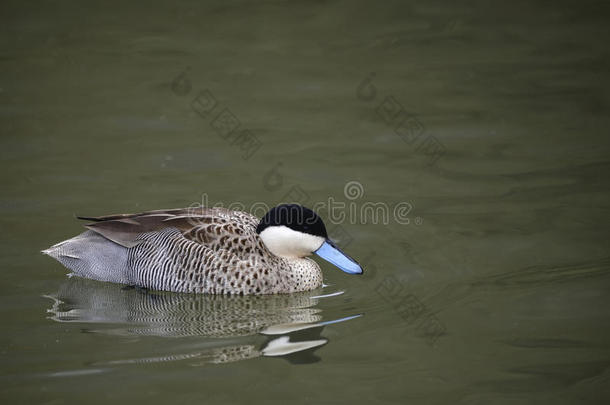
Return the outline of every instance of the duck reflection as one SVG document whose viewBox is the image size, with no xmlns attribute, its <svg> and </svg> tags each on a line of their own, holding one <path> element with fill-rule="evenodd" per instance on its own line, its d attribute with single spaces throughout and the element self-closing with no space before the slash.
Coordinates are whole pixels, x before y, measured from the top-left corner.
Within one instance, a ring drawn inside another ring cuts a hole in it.
<svg viewBox="0 0 610 405">
<path fill-rule="evenodd" d="M 197 363 L 223 363 L 248 359 L 263 356 L 282 356 L 294 363 L 312 362 L 320 359 L 313 354 L 316 349 L 326 344 L 328 340 L 320 335 L 325 325 L 355 318 L 359 315 L 323 321 L 320 308 L 315 308 L 320 299 L 341 294 L 335 293 L 320 296 L 320 290 L 293 294 L 253 296 L 230 296 L 186 294 L 151 291 L 74 277 L 66 280 L 55 294 L 44 296 L 53 300 L 51 308 L 47 309 L 50 319 L 59 322 L 89 323 L 95 326 L 86 331 L 129 336 L 140 335 L 170 337 L 211 337 L 203 350 L 187 353 L 147 358 L 112 361 L 105 364 L 159 362 L 197 359 Z M 217 338 L 246 338 L 236 344 L 235 339 L 221 339 Z"/>
</svg>

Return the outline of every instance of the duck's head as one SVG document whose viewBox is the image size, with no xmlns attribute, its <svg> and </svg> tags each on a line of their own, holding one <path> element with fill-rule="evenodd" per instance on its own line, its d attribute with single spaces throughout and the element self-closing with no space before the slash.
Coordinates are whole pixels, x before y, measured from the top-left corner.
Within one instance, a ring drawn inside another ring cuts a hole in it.
<svg viewBox="0 0 610 405">
<path fill-rule="evenodd" d="M 328 237 L 325 225 L 322 220 L 314 211 L 297 204 L 282 204 L 271 209 L 261 220 L 256 230 L 266 247 L 277 256 L 289 258 L 301 258 L 314 253 L 349 274 L 362 274 L 363 270 L 356 261 L 341 251 Z"/>
</svg>

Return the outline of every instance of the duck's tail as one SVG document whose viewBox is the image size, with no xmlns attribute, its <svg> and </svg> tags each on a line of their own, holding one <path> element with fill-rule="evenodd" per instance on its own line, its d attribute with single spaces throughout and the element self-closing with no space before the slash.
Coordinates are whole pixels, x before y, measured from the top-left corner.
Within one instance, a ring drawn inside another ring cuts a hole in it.
<svg viewBox="0 0 610 405">
<path fill-rule="evenodd" d="M 48 249 L 42 250 L 42 253 L 52 257 L 74 272 L 74 275 L 104 281 L 127 283 L 126 276 L 127 271 L 128 255 L 127 248 L 117 244 L 92 231 L 86 231 L 81 234 L 52 246 Z"/>
</svg>

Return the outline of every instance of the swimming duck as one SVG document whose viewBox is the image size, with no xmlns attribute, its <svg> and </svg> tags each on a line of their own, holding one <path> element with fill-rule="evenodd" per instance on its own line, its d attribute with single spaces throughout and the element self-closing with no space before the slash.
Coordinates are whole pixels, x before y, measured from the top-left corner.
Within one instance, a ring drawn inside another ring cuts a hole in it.
<svg viewBox="0 0 610 405">
<path fill-rule="evenodd" d="M 92 222 L 85 226 L 88 230 L 75 237 L 59 243 L 41 252 L 54 258 L 73 271 L 73 275 L 103 281 L 119 283 L 157 290 L 215 294 L 277 294 L 312 290 L 322 285 L 322 272 L 317 263 L 306 257 L 314 253 L 349 274 L 362 274 L 363 270 L 355 260 L 345 254 L 329 239 L 323 221 L 314 211 L 297 204 L 283 204 L 273 208 L 260 219 L 248 213 L 221 208 L 202 207 L 152 211 L 136 214 L 126 214 L 95 217 L 77 217 Z"/>
</svg>

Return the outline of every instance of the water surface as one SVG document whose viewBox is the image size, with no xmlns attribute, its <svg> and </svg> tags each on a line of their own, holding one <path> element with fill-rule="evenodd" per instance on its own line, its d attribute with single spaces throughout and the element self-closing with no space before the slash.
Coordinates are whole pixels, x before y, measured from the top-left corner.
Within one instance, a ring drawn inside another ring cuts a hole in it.
<svg viewBox="0 0 610 405">
<path fill-rule="evenodd" d="M 609 188 L 608 93 L 608 6 L 598 2 L 492 5 L 485 2 L 373 2 L 290 2 L 206 2 L 105 4 L 4 2 L 1 8 L 0 98 L 1 264 L 0 307 L 2 314 L 0 396 L 6 403 L 187 403 L 200 402 L 393 403 L 599 403 L 610 398 L 610 255 L 608 251 Z M 365 266 L 365 276 L 353 278 L 323 263 L 327 288 L 294 297 L 228 299 L 161 293 L 67 278 L 65 269 L 38 251 L 83 230 L 73 215 L 98 215 L 209 203 L 274 204 L 289 199 L 311 206 L 330 199 L 359 207 L 368 202 L 404 207 L 400 221 L 331 220 L 328 210 L 320 210 L 334 238 Z"/>
</svg>

